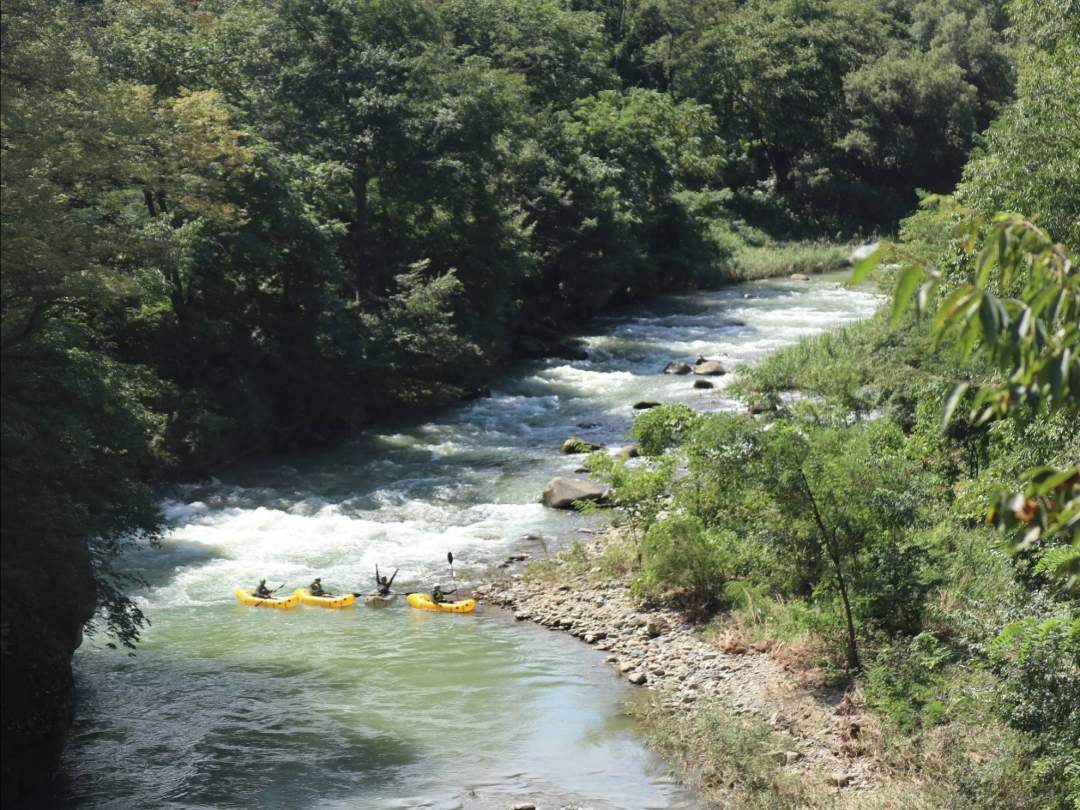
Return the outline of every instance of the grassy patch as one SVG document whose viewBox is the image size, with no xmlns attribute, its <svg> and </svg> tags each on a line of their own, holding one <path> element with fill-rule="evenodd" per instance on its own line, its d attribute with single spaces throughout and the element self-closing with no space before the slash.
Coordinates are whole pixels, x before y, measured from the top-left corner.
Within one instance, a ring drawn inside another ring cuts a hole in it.
<svg viewBox="0 0 1080 810">
<path fill-rule="evenodd" d="M 812 789 L 805 775 L 784 772 L 781 763 L 784 749 L 790 747 L 790 741 L 772 731 L 763 721 L 735 716 L 719 704 L 683 712 L 672 712 L 652 702 L 632 705 L 631 712 L 644 726 L 651 744 L 678 766 L 688 784 L 699 790 L 707 801 L 718 806 L 745 808 L 749 810 L 777 810 L 784 808 L 820 806 L 812 802 Z"/>
<path fill-rule="evenodd" d="M 847 245 L 821 241 L 798 241 L 755 245 L 745 245 L 736 251 L 731 264 L 731 272 L 737 280 L 749 280 L 783 276 L 795 273 L 812 274 L 839 270 L 848 266 L 852 248 Z"/>
</svg>

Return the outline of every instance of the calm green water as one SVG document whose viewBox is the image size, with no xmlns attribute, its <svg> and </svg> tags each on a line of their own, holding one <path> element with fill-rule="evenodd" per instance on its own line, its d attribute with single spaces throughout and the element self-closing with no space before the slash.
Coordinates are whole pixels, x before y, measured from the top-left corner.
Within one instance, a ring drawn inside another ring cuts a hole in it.
<svg viewBox="0 0 1080 810">
<path fill-rule="evenodd" d="M 505 377 L 488 398 L 456 408 L 427 423 L 374 433 L 319 456 L 266 460 L 216 479 L 178 488 L 163 505 L 173 525 L 162 548 L 135 550 L 122 563 L 148 578 L 139 600 L 153 622 L 135 659 L 90 642 L 75 657 L 82 704 L 65 758 L 56 804 L 88 807 L 291 808 L 316 802 L 328 808 L 499 808 L 527 799 L 542 807 L 695 808 L 695 798 L 672 783 L 620 711 L 629 690 L 602 662 L 602 654 L 559 634 L 515 623 L 504 614 L 483 607 L 473 616 L 424 613 L 400 604 L 386 610 L 256 609 L 238 606 L 231 592 L 262 577 L 297 588 L 319 574 L 330 587 L 366 591 L 374 565 L 401 568 L 397 584 L 409 590 L 447 582 L 445 551 L 455 552 L 459 582 L 479 579 L 511 551 L 543 556 L 568 542 L 586 519 L 543 509 L 536 501 L 546 479 L 570 473 L 579 461 L 556 454 L 561 441 L 570 433 L 610 446 L 624 443 L 636 400 L 685 401 L 702 410 L 735 406 L 722 391 L 693 391 L 690 379 L 657 373 L 669 359 L 708 355 L 734 365 L 836 324 L 864 317 L 878 304 L 875 295 L 841 288 L 838 278 L 819 277 L 810 283 L 771 281 L 666 301 L 597 321 L 587 339 L 589 360 L 537 362 Z"/>
</svg>

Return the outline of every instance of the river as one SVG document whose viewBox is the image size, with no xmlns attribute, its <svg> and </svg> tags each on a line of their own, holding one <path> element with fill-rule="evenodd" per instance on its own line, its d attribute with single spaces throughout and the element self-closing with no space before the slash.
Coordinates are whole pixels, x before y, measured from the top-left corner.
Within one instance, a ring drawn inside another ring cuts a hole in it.
<svg viewBox="0 0 1080 810">
<path fill-rule="evenodd" d="M 693 808 L 696 798 L 672 781 L 621 710 L 630 691 L 589 647 L 482 607 L 473 615 L 430 614 L 409 608 L 276 611 L 241 607 L 231 593 L 264 577 L 297 588 L 319 575 L 331 589 L 368 590 L 375 563 L 386 572 L 400 566 L 397 585 L 409 589 L 449 583 L 445 552 L 454 551 L 458 583 L 478 579 L 513 552 L 544 558 L 600 519 L 546 510 L 536 501 L 547 479 L 570 474 L 581 459 L 557 454 L 569 434 L 614 447 L 625 443 L 635 400 L 682 401 L 702 411 L 736 407 L 722 390 L 693 390 L 691 378 L 659 374 L 668 359 L 718 358 L 730 367 L 825 329 L 869 315 L 880 301 L 871 291 L 845 289 L 839 276 L 816 276 L 809 283 L 775 279 L 676 297 L 595 320 L 584 337 L 589 358 L 581 361 L 550 360 L 521 366 L 492 385 L 492 397 L 460 405 L 425 422 L 372 431 L 325 454 L 263 460 L 200 483 L 176 488 L 164 505 L 171 526 L 160 549 L 136 549 L 120 562 L 147 579 L 136 597 L 152 621 L 134 658 L 90 639 L 74 657 L 80 708 L 64 758 L 56 803 L 65 807 L 293 808 L 316 803 L 323 808 L 505 808 L 516 801 L 535 801 L 539 807 Z"/>
</svg>

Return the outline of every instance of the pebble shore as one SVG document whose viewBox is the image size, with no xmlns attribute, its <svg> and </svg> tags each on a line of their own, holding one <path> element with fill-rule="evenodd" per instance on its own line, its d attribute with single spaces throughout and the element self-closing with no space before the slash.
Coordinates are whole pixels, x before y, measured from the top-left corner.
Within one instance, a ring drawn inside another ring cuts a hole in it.
<svg viewBox="0 0 1080 810">
<path fill-rule="evenodd" d="M 512 612 L 514 619 L 567 633 L 609 654 L 605 661 L 631 684 L 654 692 L 662 708 L 672 711 L 692 711 L 703 707 L 722 708 L 733 715 L 765 721 L 785 744 L 768 754 L 777 765 L 822 781 L 827 786 L 844 793 L 873 787 L 870 763 L 860 755 L 860 720 L 841 691 L 809 686 L 770 655 L 739 644 L 734 651 L 726 651 L 703 635 L 702 628 L 674 609 L 641 605 L 626 583 L 598 578 L 598 569 L 576 575 L 564 564 L 557 583 L 511 574 L 477 587 L 477 598 Z M 608 539 L 604 535 L 585 546 L 587 554 L 597 559 Z"/>
</svg>

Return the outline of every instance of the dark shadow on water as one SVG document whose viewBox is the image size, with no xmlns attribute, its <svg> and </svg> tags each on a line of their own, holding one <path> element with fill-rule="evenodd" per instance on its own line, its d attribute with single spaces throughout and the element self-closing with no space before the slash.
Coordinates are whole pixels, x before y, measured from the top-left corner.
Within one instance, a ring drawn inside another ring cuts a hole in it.
<svg viewBox="0 0 1080 810">
<path fill-rule="evenodd" d="M 77 668 L 80 708 L 56 781 L 37 806 L 55 808 L 162 806 L 235 807 L 289 807 L 341 799 L 395 783 L 396 774 L 419 761 L 415 746 L 406 738 L 387 734 L 384 730 L 350 727 L 327 716 L 309 701 L 301 666 L 288 668 L 298 677 L 282 678 L 279 672 L 249 670 L 214 660 L 182 661 L 157 652 L 140 655 L 139 666 L 117 668 L 106 654 L 80 657 Z"/>
</svg>

